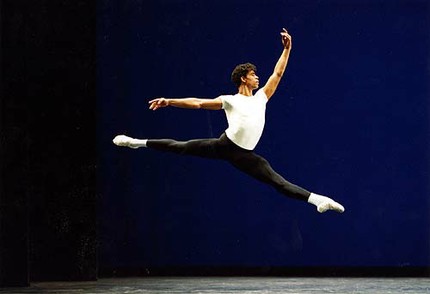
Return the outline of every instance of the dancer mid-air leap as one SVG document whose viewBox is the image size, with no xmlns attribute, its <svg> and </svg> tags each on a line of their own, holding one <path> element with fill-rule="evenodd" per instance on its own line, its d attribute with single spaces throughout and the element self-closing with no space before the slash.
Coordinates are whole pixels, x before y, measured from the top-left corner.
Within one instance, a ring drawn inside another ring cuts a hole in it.
<svg viewBox="0 0 430 294">
<path fill-rule="evenodd" d="M 217 110 L 224 109 L 228 122 L 228 129 L 218 138 L 193 140 L 181 142 L 170 139 L 136 139 L 121 134 L 112 139 L 115 145 L 133 148 L 145 147 L 187 155 L 191 155 L 209 158 L 226 160 L 239 170 L 263 182 L 272 186 L 281 193 L 289 197 L 305 201 L 315 205 L 320 213 L 330 210 L 334 210 L 338 212 L 344 212 L 344 207 L 330 198 L 310 192 L 289 182 L 273 170 L 268 161 L 253 151 L 261 136 L 264 128 L 266 104 L 273 95 L 285 71 L 292 46 L 292 38 L 284 28 L 281 33 L 283 50 L 272 74 L 265 85 L 253 95 L 253 91 L 259 87 L 259 79 L 256 73 L 256 68 L 253 64 L 247 63 L 236 66 L 232 73 L 231 80 L 238 88 L 238 93 L 234 95 L 223 95 L 213 99 L 185 98 L 159 98 L 149 101 L 149 108 L 153 110 L 169 106 L 183 108 Z"/>
</svg>

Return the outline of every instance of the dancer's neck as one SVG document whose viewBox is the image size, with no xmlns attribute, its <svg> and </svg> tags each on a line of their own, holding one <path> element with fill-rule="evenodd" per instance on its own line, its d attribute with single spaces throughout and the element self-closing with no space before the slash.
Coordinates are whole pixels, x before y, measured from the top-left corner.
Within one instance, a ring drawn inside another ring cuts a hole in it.
<svg viewBox="0 0 430 294">
<path fill-rule="evenodd" d="M 238 94 L 239 94 L 246 96 L 253 96 L 253 89 L 250 88 L 244 85 L 241 85 L 238 90 Z"/>
</svg>

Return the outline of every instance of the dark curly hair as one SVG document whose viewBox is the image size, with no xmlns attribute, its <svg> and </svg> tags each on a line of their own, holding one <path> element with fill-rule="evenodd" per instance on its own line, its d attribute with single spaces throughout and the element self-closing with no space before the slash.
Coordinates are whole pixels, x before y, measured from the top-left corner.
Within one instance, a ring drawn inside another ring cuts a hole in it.
<svg viewBox="0 0 430 294">
<path fill-rule="evenodd" d="M 241 77 L 242 77 L 246 76 L 248 72 L 252 70 L 256 72 L 257 70 L 256 66 L 250 63 L 246 63 L 244 64 L 240 64 L 235 67 L 231 75 L 231 80 L 238 88 L 241 84 Z"/>
</svg>

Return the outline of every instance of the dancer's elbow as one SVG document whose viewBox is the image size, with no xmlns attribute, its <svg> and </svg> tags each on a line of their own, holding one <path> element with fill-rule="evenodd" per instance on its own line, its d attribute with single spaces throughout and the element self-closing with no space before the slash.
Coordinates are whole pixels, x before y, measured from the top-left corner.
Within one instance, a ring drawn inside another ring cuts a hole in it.
<svg viewBox="0 0 430 294">
<path fill-rule="evenodd" d="M 204 104 L 202 100 L 200 99 L 195 99 L 195 101 L 193 101 L 193 108 L 198 109 L 202 109 L 204 106 Z"/>
</svg>

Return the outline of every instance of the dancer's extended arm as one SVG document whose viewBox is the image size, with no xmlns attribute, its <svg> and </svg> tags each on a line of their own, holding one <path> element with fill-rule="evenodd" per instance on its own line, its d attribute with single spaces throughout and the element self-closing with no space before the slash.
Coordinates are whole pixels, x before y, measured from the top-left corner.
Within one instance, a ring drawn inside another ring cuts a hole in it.
<svg viewBox="0 0 430 294">
<path fill-rule="evenodd" d="M 209 99 L 193 98 L 157 98 L 149 101 L 149 109 L 156 110 L 163 107 L 171 106 L 180 108 L 197 109 L 220 110 L 222 107 L 222 102 L 220 98 Z"/>
<path fill-rule="evenodd" d="M 281 33 L 284 49 L 276 65 L 272 74 L 269 78 L 266 84 L 263 89 L 269 100 L 273 95 L 282 77 L 287 65 L 292 45 L 292 40 L 285 27 Z"/>
</svg>

